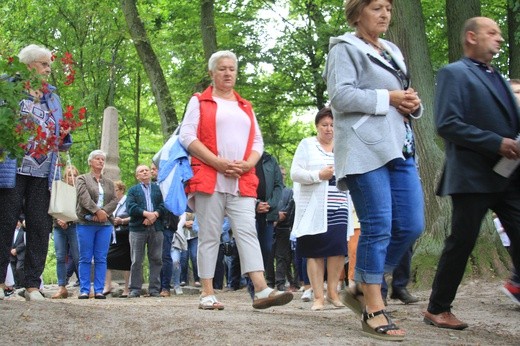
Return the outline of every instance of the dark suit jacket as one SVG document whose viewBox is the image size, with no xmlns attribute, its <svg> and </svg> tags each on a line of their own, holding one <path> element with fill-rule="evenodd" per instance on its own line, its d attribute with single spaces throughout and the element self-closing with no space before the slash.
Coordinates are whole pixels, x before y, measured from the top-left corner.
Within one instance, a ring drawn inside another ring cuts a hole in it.
<svg viewBox="0 0 520 346">
<path fill-rule="evenodd" d="M 16 259 L 14 256 L 10 255 L 10 260 L 13 261 L 24 261 L 25 255 L 25 248 L 26 246 L 24 238 L 25 230 L 22 226 L 18 233 L 16 238 L 14 240 L 11 249 L 16 249 L 17 253 Z"/>
<path fill-rule="evenodd" d="M 146 199 L 141 184 L 133 185 L 128 191 L 126 204 L 127 210 L 130 216 L 129 231 L 144 231 L 147 229 L 143 224 L 144 219 L 143 213 L 146 209 Z M 164 227 L 163 221 L 163 217 L 165 214 L 165 209 L 161 192 L 159 187 L 156 183 L 151 183 L 151 198 L 154 210 L 159 213 L 159 218 L 154 224 L 156 231 L 163 231 Z"/>
<path fill-rule="evenodd" d="M 510 181 L 494 172 L 493 167 L 501 157 L 498 153 L 503 137 L 516 138 L 519 132 L 520 115 L 515 98 L 507 82 L 500 76 L 500 82 L 504 84 L 508 99 L 503 100 L 496 88 L 488 76 L 468 58 L 464 58 L 443 68 L 438 72 L 434 109 L 437 132 L 445 141 L 446 160 L 437 192 L 440 196 L 458 193 L 489 193 L 503 191 Z"/>
</svg>

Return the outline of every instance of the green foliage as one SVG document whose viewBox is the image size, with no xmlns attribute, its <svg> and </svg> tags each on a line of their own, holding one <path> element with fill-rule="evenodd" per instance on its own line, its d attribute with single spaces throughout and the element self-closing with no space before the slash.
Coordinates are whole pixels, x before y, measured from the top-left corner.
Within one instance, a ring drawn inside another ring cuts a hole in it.
<svg viewBox="0 0 520 346">
<path fill-rule="evenodd" d="M 25 152 L 20 145 L 22 143 L 27 143 L 31 134 L 27 131 L 19 131 L 21 124 L 21 119 L 19 113 L 19 103 L 23 97 L 25 82 L 28 78 L 31 79 L 30 74 L 25 64 L 19 62 L 18 58 L 4 55 L 0 55 L 0 93 L 1 97 L 0 104 L 0 162 L 8 157 L 13 158 L 19 158 L 23 157 Z"/>
</svg>

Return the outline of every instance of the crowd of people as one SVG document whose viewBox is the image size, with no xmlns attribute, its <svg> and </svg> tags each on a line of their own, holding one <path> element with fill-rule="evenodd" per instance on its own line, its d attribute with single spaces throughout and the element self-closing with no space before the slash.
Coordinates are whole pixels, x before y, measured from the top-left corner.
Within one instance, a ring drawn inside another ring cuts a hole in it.
<svg viewBox="0 0 520 346">
<path fill-rule="evenodd" d="M 39 161 L 29 155 L 18 161 L 8 160 L 0 163 L 0 237 L 0 277 L 5 278 L 9 263 L 19 287 L 24 287 L 26 300 L 44 300 L 40 287 L 50 232 L 53 228 L 59 290 L 52 299 L 68 298 L 67 257 L 77 267 L 80 299 L 105 299 L 112 291 L 111 270 L 124 271 L 124 286 L 121 297 L 138 298 L 143 294 L 143 265 L 148 257 L 148 297 L 166 297 L 183 294 L 182 286 L 189 284 L 190 260 L 194 287 L 200 287 L 199 310 L 223 310 L 226 306 L 216 297 L 219 289 L 237 290 L 248 287 L 255 310 L 288 304 L 300 289 L 302 301 L 312 301 L 311 311 L 322 311 L 327 303 L 334 308 L 349 308 L 361 318 L 361 328 L 368 336 L 389 341 L 402 341 L 406 334 L 386 313 L 388 286 L 392 287 L 390 298 L 409 304 L 419 301 L 407 290 L 414 244 L 425 228 L 424 199 L 415 143 L 414 124 L 424 111 L 418 93 L 411 86 L 409 72 L 399 47 L 380 36 L 386 33 L 392 17 L 392 0 L 346 0 L 345 17 L 354 32 L 331 38 L 324 75 L 331 103 L 317 112 L 315 119 L 316 135 L 300 140 L 289 171 L 293 189 L 287 187 L 286 171 L 266 150 L 252 104 L 234 90 L 239 63 L 235 53 L 220 50 L 211 56 L 207 65 L 212 85 L 189 100 L 177 142 L 191 155 L 192 178 L 186 181 L 187 211 L 179 216 L 166 208 L 161 189 L 155 179 L 163 167 L 139 165 L 134 172 L 138 183 L 127 190 L 122 180 L 114 182 L 102 174 L 107 154 L 95 149 L 88 157 L 89 172 L 80 175 L 74 167 L 67 167 L 63 178 L 77 189 L 77 222 L 54 220 L 47 214 L 50 182 L 61 177 L 52 174 L 58 153 L 53 152 Z M 424 322 L 438 327 L 461 330 L 469 326 L 450 311 L 485 214 L 491 209 L 495 214 L 495 224 L 513 260 L 513 271 L 503 290 L 520 305 L 520 285 L 515 268 L 520 268 L 520 170 L 499 174 L 493 169 L 499 160 L 520 160 L 520 147 L 516 138 L 520 130 L 520 82 L 511 80 L 511 85 L 490 65 L 504 39 L 496 22 L 486 17 L 469 18 L 462 31 L 464 58 L 441 69 L 437 78 L 434 115 L 437 132 L 445 140 L 446 160 L 437 194 L 452 197 L 452 228 L 440 258 Z M 29 90 L 24 101 L 57 123 L 62 115 L 59 99 L 50 87 L 45 93 Z M 42 75 L 50 74 L 51 54 L 47 49 L 32 45 L 20 51 L 20 60 Z M 68 150 L 72 142 L 67 132 L 60 150 Z M 26 233 L 18 220 L 23 211 Z M 0 300 L 8 290 L 1 284 Z"/>
</svg>

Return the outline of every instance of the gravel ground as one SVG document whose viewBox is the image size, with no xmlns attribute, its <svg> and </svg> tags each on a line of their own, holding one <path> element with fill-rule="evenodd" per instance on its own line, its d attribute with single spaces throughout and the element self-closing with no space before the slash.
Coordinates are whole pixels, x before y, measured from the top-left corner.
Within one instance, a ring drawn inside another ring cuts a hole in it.
<svg viewBox="0 0 520 346">
<path fill-rule="evenodd" d="M 48 300 L 41 302 L 26 302 L 16 294 L 0 302 L 0 310 L 3 322 L 0 326 L 0 339 L 3 344 L 30 345 L 38 344 L 67 345 L 101 344 L 106 345 L 169 344 L 202 345 L 377 345 L 395 344 L 364 337 L 359 319 L 348 309 L 334 309 L 329 304 L 324 311 L 314 312 L 310 310 L 312 303 L 301 302 L 301 292 L 296 293 L 293 301 L 285 306 L 256 311 L 251 306 L 251 300 L 245 290 L 233 292 L 218 292 L 217 296 L 225 305 L 225 311 L 204 311 L 198 309 L 198 289 L 186 287 L 185 294 L 166 298 L 146 298 L 128 299 L 113 297 L 103 300 L 77 300 L 77 288 L 69 290 L 70 298 L 62 300 Z M 422 301 L 412 305 L 404 305 L 395 300 L 389 300 L 388 310 L 395 320 L 408 333 L 404 345 L 520 345 L 520 308 L 500 292 L 501 282 L 471 281 L 460 287 L 452 312 L 471 326 L 462 332 L 436 328 L 423 323 L 421 313 L 426 307 L 429 291 L 413 291 Z M 49 298 L 56 290 L 57 286 L 46 286 L 44 292 Z"/>
</svg>

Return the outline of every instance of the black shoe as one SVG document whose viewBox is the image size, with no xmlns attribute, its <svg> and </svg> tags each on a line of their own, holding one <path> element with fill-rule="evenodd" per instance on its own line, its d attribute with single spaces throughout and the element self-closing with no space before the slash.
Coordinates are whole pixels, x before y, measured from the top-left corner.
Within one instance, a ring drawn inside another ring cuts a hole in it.
<svg viewBox="0 0 520 346">
<path fill-rule="evenodd" d="M 418 298 L 413 296 L 408 292 L 407 288 L 402 288 L 396 289 L 398 288 L 393 288 L 392 293 L 390 297 L 392 299 L 397 299 L 404 303 L 405 304 L 410 304 L 418 302 L 419 300 Z"/>
<path fill-rule="evenodd" d="M 95 294 L 94 298 L 97 299 L 106 299 L 106 295 L 103 294 L 105 293 L 99 293 Z"/>
<path fill-rule="evenodd" d="M 89 294 L 85 293 L 81 294 L 78 296 L 78 299 L 89 299 Z"/>
</svg>

